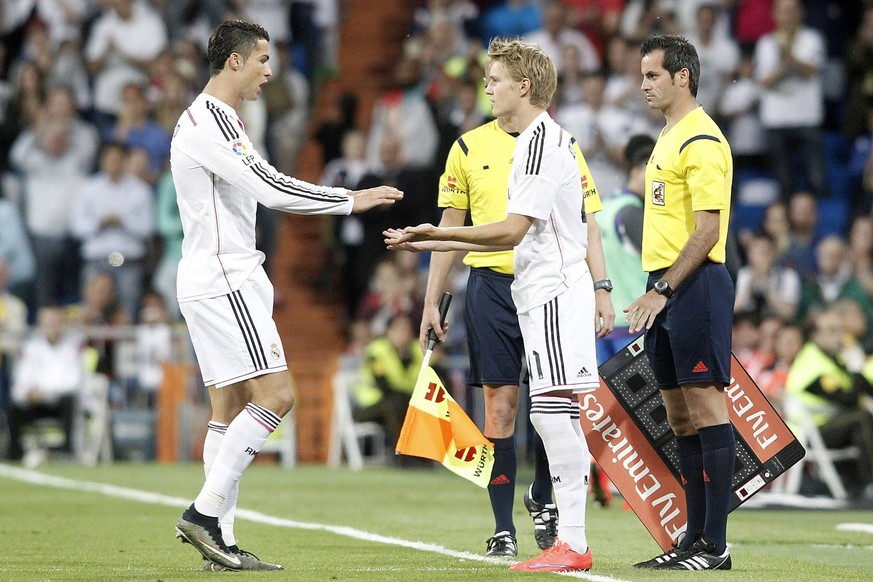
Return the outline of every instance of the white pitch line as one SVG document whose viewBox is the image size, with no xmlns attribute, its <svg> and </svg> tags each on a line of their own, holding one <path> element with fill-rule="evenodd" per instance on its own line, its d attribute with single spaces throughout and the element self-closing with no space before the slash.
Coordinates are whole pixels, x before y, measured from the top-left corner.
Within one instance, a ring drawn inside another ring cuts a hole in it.
<svg viewBox="0 0 873 582">
<path fill-rule="evenodd" d="M 860 532 L 861 533 L 873 534 L 873 523 L 842 523 L 835 526 L 838 531 Z"/>
<path fill-rule="evenodd" d="M 257 511 L 239 508 L 236 514 L 237 518 L 263 524 L 295 529 L 324 531 L 345 537 L 439 554 L 463 560 L 477 561 L 508 566 L 510 562 L 467 552 L 452 550 L 440 545 L 406 540 L 399 538 L 384 536 L 349 527 L 296 521 L 268 515 Z M 168 496 L 156 493 L 101 483 L 82 481 L 43 474 L 38 472 L 0 464 L 0 476 L 31 484 L 78 491 L 88 492 L 150 504 L 182 508 L 187 508 L 191 503 L 190 499 Z M 621 579 L 584 572 L 565 572 L 560 574 L 564 576 L 579 578 L 593 582 L 626 582 Z"/>
</svg>

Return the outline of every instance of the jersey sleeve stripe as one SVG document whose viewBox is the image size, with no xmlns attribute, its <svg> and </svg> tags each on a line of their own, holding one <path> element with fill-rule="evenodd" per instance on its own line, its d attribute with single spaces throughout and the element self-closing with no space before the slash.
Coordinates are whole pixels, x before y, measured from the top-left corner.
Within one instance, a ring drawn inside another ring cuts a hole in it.
<svg viewBox="0 0 873 582">
<path fill-rule="evenodd" d="M 206 106 L 207 108 L 213 116 L 227 142 L 239 138 L 239 134 L 233 126 L 226 114 L 213 104 L 207 101 Z"/>
<path fill-rule="evenodd" d="M 529 175 L 538 175 L 540 170 L 543 153 L 545 137 L 545 128 L 544 124 L 540 124 L 537 128 L 534 129 L 533 136 L 528 146 L 528 154 L 525 169 L 525 173 Z"/>
<path fill-rule="evenodd" d="M 699 140 L 709 140 L 721 143 L 718 137 L 710 135 L 701 134 L 690 138 L 682 144 L 679 150 L 680 155 L 685 148 L 693 142 Z"/>
<path fill-rule="evenodd" d="M 465 155 L 469 155 L 469 148 L 461 136 L 457 140 L 459 146 Z"/>
<path fill-rule="evenodd" d="M 257 176 L 271 187 L 281 192 L 294 196 L 311 200 L 320 201 L 330 200 L 340 202 L 347 200 L 347 195 L 319 191 L 315 189 L 306 188 L 302 183 L 293 183 L 290 178 L 282 174 L 276 174 L 269 171 L 261 162 L 250 167 Z"/>
</svg>

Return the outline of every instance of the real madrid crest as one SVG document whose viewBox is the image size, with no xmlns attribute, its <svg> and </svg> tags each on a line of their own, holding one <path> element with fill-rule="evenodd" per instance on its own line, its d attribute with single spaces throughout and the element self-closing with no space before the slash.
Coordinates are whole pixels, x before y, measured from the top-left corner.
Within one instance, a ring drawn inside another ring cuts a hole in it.
<svg viewBox="0 0 873 582">
<path fill-rule="evenodd" d="M 278 346 L 276 343 L 272 343 L 271 348 L 271 353 L 272 357 L 276 360 L 280 359 L 280 354 Z"/>
</svg>

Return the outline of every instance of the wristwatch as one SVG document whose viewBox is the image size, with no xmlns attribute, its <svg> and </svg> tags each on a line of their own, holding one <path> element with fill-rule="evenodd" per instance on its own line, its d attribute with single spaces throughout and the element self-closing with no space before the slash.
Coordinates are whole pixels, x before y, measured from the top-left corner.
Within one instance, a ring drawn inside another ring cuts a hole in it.
<svg viewBox="0 0 873 582">
<path fill-rule="evenodd" d="M 663 296 L 668 299 L 669 299 L 674 295 L 674 291 L 666 281 L 662 280 L 657 280 L 654 284 L 653 288 L 658 294 Z"/>
<path fill-rule="evenodd" d="M 613 288 L 613 284 L 611 280 L 607 278 L 595 281 L 593 287 L 595 291 L 602 289 L 610 293 L 612 292 Z"/>
</svg>

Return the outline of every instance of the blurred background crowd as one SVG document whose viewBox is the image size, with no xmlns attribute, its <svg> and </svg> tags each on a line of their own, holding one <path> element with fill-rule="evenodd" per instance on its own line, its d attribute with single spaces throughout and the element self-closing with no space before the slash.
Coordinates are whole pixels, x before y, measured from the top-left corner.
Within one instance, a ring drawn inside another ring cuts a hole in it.
<svg viewBox="0 0 873 582">
<path fill-rule="evenodd" d="M 735 161 L 730 270 L 737 284 L 734 351 L 773 402 L 780 407 L 793 365 L 797 392 L 829 416 L 862 410 L 873 373 L 873 5 L 864 1 L 735 0 L 414 0 L 400 58 L 386 66 L 381 95 L 370 104 L 352 90 L 331 96 L 330 113 L 317 120 L 310 114 L 324 80 L 342 76 L 337 57 L 349 0 L 3 0 L 0 10 L 0 329 L 3 357 L 0 404 L 11 411 L 43 404 L 56 407 L 67 386 L 22 386 L 17 364 L 42 353 L 27 343 L 42 341 L 49 352 L 65 340 L 97 352 L 93 365 L 114 380 L 111 397 L 118 407 L 136 401 L 152 407 L 162 361 L 174 356 L 173 328 L 180 325 L 174 280 L 182 234 L 167 159 L 175 122 L 208 78 L 204 52 L 211 29 L 224 18 L 241 18 L 262 23 L 271 35 L 273 76 L 259 101 L 244 103 L 241 114 L 253 143 L 279 170 L 295 175 L 308 140 L 318 145 L 320 183 L 357 189 L 387 182 L 405 191 L 406 200 L 387 211 L 335 218 L 324 233 L 324 266 L 312 285 L 344 304 L 347 353 L 365 366 L 366 393 L 410 392 L 403 369 L 417 369 L 417 332 L 428 257 L 384 251 L 383 228 L 438 221 L 437 185 L 449 147 L 458 136 L 491 118 L 483 83 L 485 45 L 494 36 L 519 37 L 540 45 L 556 62 L 560 82 L 550 112 L 580 143 L 603 201 L 629 194 L 641 196 L 639 143 L 658 136 L 663 116 L 648 109 L 640 91 L 639 40 L 652 33 L 681 33 L 695 44 L 702 62 L 698 102 L 717 120 L 731 143 Z M 268 210 L 259 217 L 259 243 L 272 270 L 280 218 Z M 463 369 L 464 323 L 455 317 L 442 365 Z M 861 444 L 873 456 L 873 429 L 867 411 L 860 421 Z M 460 303 L 467 273 L 459 264 L 453 289 Z M 860 463 L 863 484 L 870 483 L 871 463 Z"/>
</svg>

